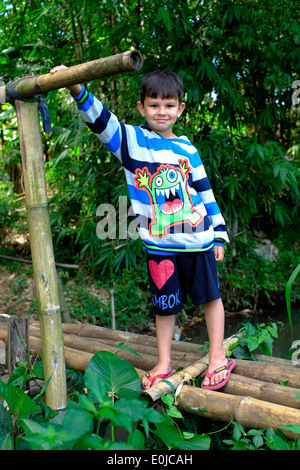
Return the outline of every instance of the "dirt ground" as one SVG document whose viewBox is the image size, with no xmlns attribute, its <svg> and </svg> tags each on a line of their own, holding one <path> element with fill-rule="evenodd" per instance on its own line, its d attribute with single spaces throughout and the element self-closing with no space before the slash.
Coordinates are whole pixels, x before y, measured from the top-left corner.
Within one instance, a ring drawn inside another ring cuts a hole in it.
<svg viewBox="0 0 300 470">
<path fill-rule="evenodd" d="M 34 309 L 33 305 L 35 301 L 34 296 L 34 282 L 33 277 L 26 275 L 26 277 L 19 271 L 12 271 L 8 269 L 3 265 L 0 265 L 0 315 L 6 314 L 11 315 L 26 315 Z"/>
</svg>

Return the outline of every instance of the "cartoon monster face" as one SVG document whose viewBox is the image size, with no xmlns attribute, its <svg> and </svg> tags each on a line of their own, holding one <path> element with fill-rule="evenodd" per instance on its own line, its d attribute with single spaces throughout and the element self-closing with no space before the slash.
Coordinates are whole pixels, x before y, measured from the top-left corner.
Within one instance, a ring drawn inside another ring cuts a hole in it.
<svg viewBox="0 0 300 470">
<path fill-rule="evenodd" d="M 182 188 L 184 181 L 180 171 L 172 168 L 167 168 L 161 170 L 159 174 L 153 179 L 152 184 L 152 194 L 155 193 L 155 199 L 159 209 L 162 213 L 167 215 L 174 214 L 182 210 L 184 203 L 183 193 Z"/>
<path fill-rule="evenodd" d="M 187 180 L 190 169 L 186 160 L 179 160 L 179 168 L 171 165 L 161 165 L 155 173 L 151 175 L 146 167 L 141 170 L 136 170 L 135 181 L 138 189 L 145 189 L 150 194 L 152 210 L 152 220 L 149 229 L 152 236 L 157 237 L 166 236 L 168 228 L 177 224 L 182 224 L 187 221 L 194 227 L 204 218 L 193 207 L 190 194 L 188 188 Z"/>
</svg>

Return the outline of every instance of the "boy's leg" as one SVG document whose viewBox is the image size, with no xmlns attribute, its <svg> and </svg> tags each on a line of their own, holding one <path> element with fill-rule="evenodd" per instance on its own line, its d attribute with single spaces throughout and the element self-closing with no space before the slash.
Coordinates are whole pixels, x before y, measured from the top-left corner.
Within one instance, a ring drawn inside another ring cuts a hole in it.
<svg viewBox="0 0 300 470">
<path fill-rule="evenodd" d="M 221 298 L 219 298 L 204 305 L 205 316 L 210 346 L 209 353 L 209 363 L 208 372 L 212 372 L 218 368 L 227 364 L 227 359 L 224 353 L 223 347 L 224 333 L 224 310 Z M 214 375 L 211 379 L 205 377 L 202 383 L 206 386 L 216 384 L 224 380 L 227 374 L 226 370 Z"/>
<path fill-rule="evenodd" d="M 158 362 L 156 366 L 150 371 L 150 375 L 153 377 L 159 374 L 167 374 L 171 369 L 171 346 L 173 335 L 175 323 L 175 315 L 170 315 L 164 316 L 156 315 L 156 334 L 157 340 L 158 358 Z M 152 386 L 146 376 L 142 380 L 142 386 L 146 389 Z M 154 385 L 162 379 L 157 379 L 153 384 Z"/>
</svg>

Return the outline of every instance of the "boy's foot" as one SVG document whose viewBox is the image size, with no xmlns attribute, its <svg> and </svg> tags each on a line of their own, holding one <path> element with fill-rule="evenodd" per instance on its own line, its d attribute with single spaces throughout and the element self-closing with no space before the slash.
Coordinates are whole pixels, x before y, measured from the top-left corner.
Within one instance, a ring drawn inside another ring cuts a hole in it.
<svg viewBox="0 0 300 470">
<path fill-rule="evenodd" d="M 229 379 L 231 372 L 236 365 L 236 361 L 232 359 L 227 360 L 227 364 L 217 368 L 211 372 L 207 371 L 200 387 L 209 390 L 217 390 L 225 386 Z"/>
<path fill-rule="evenodd" d="M 142 390 L 146 390 L 154 385 L 158 384 L 161 381 L 170 377 L 175 371 L 175 369 L 172 369 L 165 373 L 156 373 L 154 368 L 151 372 L 151 374 L 148 370 L 142 380 Z"/>
</svg>

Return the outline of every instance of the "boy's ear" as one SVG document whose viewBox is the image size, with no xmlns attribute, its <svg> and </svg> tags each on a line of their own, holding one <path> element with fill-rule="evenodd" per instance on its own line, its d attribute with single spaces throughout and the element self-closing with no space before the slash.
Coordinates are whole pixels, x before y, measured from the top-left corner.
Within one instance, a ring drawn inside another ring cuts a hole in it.
<svg viewBox="0 0 300 470">
<path fill-rule="evenodd" d="M 178 117 L 180 117 L 183 112 L 185 108 L 185 104 L 183 101 L 179 106 L 179 110 Z"/>
<path fill-rule="evenodd" d="M 145 117 L 145 113 L 143 104 L 139 101 L 137 103 L 137 107 L 140 113 L 143 117 Z"/>
</svg>

